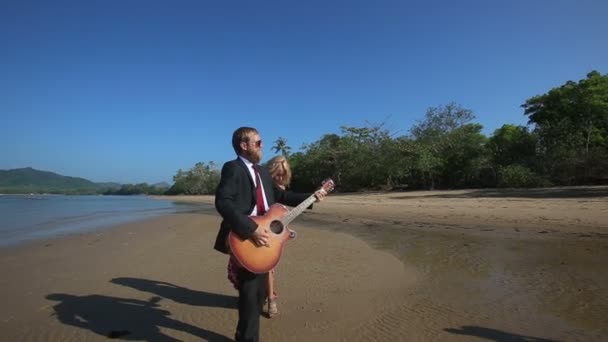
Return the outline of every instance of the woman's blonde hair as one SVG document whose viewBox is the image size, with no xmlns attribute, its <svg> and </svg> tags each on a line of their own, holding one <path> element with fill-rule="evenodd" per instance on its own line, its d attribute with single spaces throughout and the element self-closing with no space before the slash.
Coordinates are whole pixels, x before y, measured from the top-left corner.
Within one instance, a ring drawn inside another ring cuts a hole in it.
<svg viewBox="0 0 608 342">
<path fill-rule="evenodd" d="M 274 157 L 267 162 L 267 167 L 270 173 L 273 178 L 283 171 L 283 185 L 286 189 L 289 185 L 291 180 L 292 173 L 288 162 L 285 156 L 280 155 Z"/>
</svg>

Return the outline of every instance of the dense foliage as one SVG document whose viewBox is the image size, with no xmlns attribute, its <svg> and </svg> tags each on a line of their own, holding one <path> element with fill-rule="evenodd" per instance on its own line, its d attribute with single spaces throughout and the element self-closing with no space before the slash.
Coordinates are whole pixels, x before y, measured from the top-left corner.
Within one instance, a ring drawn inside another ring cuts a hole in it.
<svg viewBox="0 0 608 342">
<path fill-rule="evenodd" d="M 218 169 L 212 161 L 207 164 L 199 162 L 191 169 L 187 171 L 179 170 L 173 178 L 174 183 L 167 193 L 171 195 L 178 194 L 196 195 L 201 194 L 213 194 L 219 182 L 220 176 Z"/>
<path fill-rule="evenodd" d="M 102 191 L 104 195 L 143 195 L 141 194 L 150 195 L 163 195 L 168 191 L 168 186 L 160 185 L 150 185 L 146 183 L 140 183 L 138 184 L 124 184 L 117 188 L 109 189 Z"/>
<path fill-rule="evenodd" d="M 536 96 L 526 101 L 523 107 L 530 120 L 535 126 L 535 133 L 539 140 L 537 155 L 538 159 L 537 172 L 556 184 L 565 184 L 569 185 L 607 183 L 608 179 L 608 75 L 601 75 L 598 71 L 593 71 L 584 79 L 578 82 L 569 81 L 559 87 L 551 89 L 547 94 Z"/>
</svg>

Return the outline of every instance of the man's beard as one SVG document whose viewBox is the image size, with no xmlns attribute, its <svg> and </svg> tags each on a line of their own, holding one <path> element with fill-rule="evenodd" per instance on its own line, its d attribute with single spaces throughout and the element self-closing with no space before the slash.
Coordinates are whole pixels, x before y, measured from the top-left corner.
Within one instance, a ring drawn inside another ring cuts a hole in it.
<svg viewBox="0 0 608 342">
<path fill-rule="evenodd" d="M 247 155 L 247 159 L 252 162 L 252 163 L 257 164 L 261 161 L 262 153 L 261 149 L 257 151 L 248 151 Z"/>
</svg>

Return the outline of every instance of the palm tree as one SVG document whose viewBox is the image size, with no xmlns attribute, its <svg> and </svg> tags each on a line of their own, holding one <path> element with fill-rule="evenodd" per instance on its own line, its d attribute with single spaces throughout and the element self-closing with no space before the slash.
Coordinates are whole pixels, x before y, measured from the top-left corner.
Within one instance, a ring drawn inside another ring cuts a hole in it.
<svg viewBox="0 0 608 342">
<path fill-rule="evenodd" d="M 288 156 L 291 149 L 291 147 L 287 145 L 287 139 L 282 137 L 279 137 L 274 143 L 275 145 L 271 148 L 273 149 L 275 153 L 282 152 L 280 153 L 284 156 Z"/>
</svg>

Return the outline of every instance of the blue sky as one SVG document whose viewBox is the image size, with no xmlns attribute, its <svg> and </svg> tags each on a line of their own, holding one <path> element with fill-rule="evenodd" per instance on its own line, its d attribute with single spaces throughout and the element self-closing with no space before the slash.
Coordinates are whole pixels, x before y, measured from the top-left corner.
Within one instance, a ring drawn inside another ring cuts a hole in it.
<svg viewBox="0 0 608 342">
<path fill-rule="evenodd" d="M 386 122 L 386 127 L 404 136 L 416 121 L 422 120 L 427 109 L 454 101 L 472 110 L 488 135 L 505 123 L 527 124 L 520 106 L 525 100 L 571 80 L 582 80 L 590 70 L 608 73 L 608 1 L 529 0 L 525 1 L 267 1 L 155 1 L 151 0 L 61 1 L 8 0 L 0 2 L 0 169 L 30 167 L 94 180 L 127 183 L 171 181 L 178 169 L 189 169 L 198 161 L 222 163 L 235 157 L 230 144 L 231 133 L 239 126 L 257 126 L 265 143 L 264 160 L 273 156 L 272 142 L 282 135 L 294 151 L 328 133 L 340 133 L 340 126 L 361 126 Z"/>
</svg>

